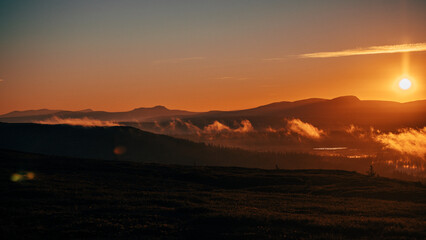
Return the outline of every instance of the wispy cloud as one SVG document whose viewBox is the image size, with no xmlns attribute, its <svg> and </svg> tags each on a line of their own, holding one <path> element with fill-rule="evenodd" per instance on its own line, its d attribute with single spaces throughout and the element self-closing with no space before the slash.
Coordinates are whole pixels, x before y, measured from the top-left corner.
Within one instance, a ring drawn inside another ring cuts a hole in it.
<svg viewBox="0 0 426 240">
<path fill-rule="evenodd" d="M 154 64 L 169 63 L 178 63 L 192 61 L 203 60 L 206 58 L 204 57 L 188 57 L 184 58 L 175 58 L 167 59 L 157 60 L 153 62 Z"/>
<path fill-rule="evenodd" d="M 287 120 L 287 125 L 289 132 L 293 132 L 302 136 L 314 139 L 320 139 L 325 133 L 323 130 L 319 129 L 312 125 L 308 123 L 304 122 L 299 119 L 293 119 L 291 120 Z"/>
<path fill-rule="evenodd" d="M 390 53 L 413 52 L 417 52 L 426 51 L 426 43 L 416 43 L 414 44 L 408 44 L 392 45 L 374 46 L 363 48 L 349 49 L 340 51 L 328 52 L 321 52 L 302 54 L 296 56 L 302 58 L 323 58 L 340 57 L 351 56 L 362 55 L 383 54 Z"/>
<path fill-rule="evenodd" d="M 222 134 L 242 134 L 256 131 L 249 120 L 243 120 L 239 123 L 234 123 L 239 126 L 237 128 L 233 128 L 217 120 L 210 124 L 205 126 L 202 128 L 198 127 L 189 121 L 185 121 L 178 118 L 174 118 L 165 127 L 161 126 L 158 122 L 155 122 L 155 127 L 161 131 L 159 132 L 172 134 L 179 133 L 194 133 L 200 136 L 203 135 L 209 135 L 207 136 Z"/>
<path fill-rule="evenodd" d="M 218 121 L 214 121 L 213 123 L 209 125 L 204 128 L 204 131 L 208 133 L 215 133 L 225 131 L 231 131 L 231 128 L 224 124 Z"/>
</svg>

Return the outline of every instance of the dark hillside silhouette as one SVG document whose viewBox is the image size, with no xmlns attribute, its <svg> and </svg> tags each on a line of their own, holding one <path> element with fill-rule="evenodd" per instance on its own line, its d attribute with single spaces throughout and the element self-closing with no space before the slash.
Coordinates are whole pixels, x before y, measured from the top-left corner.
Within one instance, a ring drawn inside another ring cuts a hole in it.
<svg viewBox="0 0 426 240">
<path fill-rule="evenodd" d="M 150 163 L 165 163 L 191 165 L 234 166 L 274 169 L 277 165 L 281 168 L 318 168 L 339 169 L 365 172 L 372 159 L 365 158 L 349 161 L 344 157 L 326 157 L 302 153 L 284 153 L 258 152 L 214 146 L 147 132 L 131 127 L 87 127 L 63 125 L 50 125 L 15 123 L 0 123 L 0 148 L 28 152 L 61 156 L 113 160 L 126 160 Z"/>
<path fill-rule="evenodd" d="M 0 187 L 3 191 L 0 196 L 1 234 L 3 239 L 197 239 L 365 239 L 424 239 L 424 210 L 426 206 L 426 187 L 420 184 L 364 175 L 352 172 L 332 170 L 269 170 L 223 167 L 201 167 L 137 163 L 133 162 L 96 160 L 48 156 L 0 150 Z"/>
</svg>

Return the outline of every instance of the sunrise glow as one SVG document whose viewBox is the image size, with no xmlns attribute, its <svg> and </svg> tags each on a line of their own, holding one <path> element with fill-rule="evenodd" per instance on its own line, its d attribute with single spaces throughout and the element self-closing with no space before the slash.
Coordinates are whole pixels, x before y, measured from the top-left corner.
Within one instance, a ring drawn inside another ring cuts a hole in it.
<svg viewBox="0 0 426 240">
<path fill-rule="evenodd" d="M 388 3 L 385 12 L 381 2 L 370 3 L 353 1 L 324 2 L 324 6 L 334 6 L 336 10 L 314 7 L 313 2 L 285 1 L 247 2 L 238 0 L 231 4 L 226 1 L 204 3 L 187 1 L 165 4 L 154 1 L 125 1 L 121 3 L 114 2 L 79 1 L 72 3 L 57 1 L 44 5 L 30 0 L 25 5 L 11 0 L 0 3 L 0 9 L 10 9 L 0 16 L 1 22 L 7 23 L 0 31 L 2 37 L 0 45 L 0 104 L 0 115 L 17 110 L 40 109 L 80 110 L 86 108 L 105 111 L 128 111 L 135 108 L 162 105 L 172 109 L 183 109 L 191 111 L 230 110 L 249 108 L 277 101 L 292 101 L 311 97 L 330 98 L 345 95 L 354 95 L 362 99 L 377 99 L 404 102 L 426 98 L 426 88 L 422 87 L 426 77 L 426 33 L 424 29 L 423 1 Z M 398 85 L 400 78 L 394 84 L 390 81 L 405 73 L 416 76 L 409 91 L 401 91 Z"/>
<path fill-rule="evenodd" d="M 426 174 L 426 0 L 369 1 L 349 0 L 213 0 L 89 0 L 0 0 L 0 147 L 2 235 L 5 239 L 232 239 L 425 239 Z"/>
</svg>

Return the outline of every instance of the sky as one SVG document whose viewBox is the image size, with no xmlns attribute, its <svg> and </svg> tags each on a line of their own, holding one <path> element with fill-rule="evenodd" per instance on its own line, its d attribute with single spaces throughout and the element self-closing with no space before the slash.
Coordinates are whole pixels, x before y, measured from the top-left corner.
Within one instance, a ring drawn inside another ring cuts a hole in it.
<svg viewBox="0 0 426 240">
<path fill-rule="evenodd" d="M 45 1 L 1 0 L 0 5 L 0 115 L 14 110 L 47 109 L 125 111 L 135 108 L 162 105 L 172 109 L 182 109 L 196 111 L 244 109 L 279 101 L 290 101 L 314 97 L 331 98 L 346 95 L 355 95 L 361 99 L 389 100 L 403 102 L 426 99 L 426 30 L 426 1 L 379 0 L 375 1 L 283 1 L 263 0 L 167 1 L 159 0 L 131 1 L 127 0 L 113 1 Z M 405 91 L 398 88 L 398 80 L 409 77 L 413 86 Z"/>
</svg>

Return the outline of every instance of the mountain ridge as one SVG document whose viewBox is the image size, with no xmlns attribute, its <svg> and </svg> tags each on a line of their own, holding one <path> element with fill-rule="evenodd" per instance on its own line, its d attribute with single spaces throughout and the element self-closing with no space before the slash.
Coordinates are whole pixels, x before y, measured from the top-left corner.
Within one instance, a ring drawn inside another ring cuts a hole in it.
<svg viewBox="0 0 426 240">
<path fill-rule="evenodd" d="M 34 112 L 28 111 L 29 116 L 19 116 L 11 117 L 10 113 L 5 115 L 0 115 L 0 122 L 20 123 L 27 122 L 42 122 L 54 118 L 85 118 L 102 121 L 125 122 L 167 122 L 177 118 L 183 119 L 192 122 L 201 127 L 216 121 L 220 121 L 232 124 L 246 119 L 255 124 L 262 127 L 268 127 L 269 124 L 274 127 L 278 127 L 284 119 L 298 118 L 305 122 L 328 128 L 338 127 L 342 127 L 350 125 L 359 125 L 365 127 L 374 127 L 386 129 L 390 129 L 408 127 L 421 127 L 426 125 L 426 121 L 423 116 L 426 115 L 426 100 L 419 100 L 403 103 L 391 101 L 375 100 L 361 100 L 357 97 L 352 95 L 342 96 L 331 99 L 315 98 L 311 98 L 294 101 L 286 101 L 276 102 L 247 109 L 228 111 L 193 112 L 182 110 L 171 110 L 164 106 L 160 105 L 148 108 L 144 107 L 136 108 L 132 110 L 123 112 L 89 111 L 62 111 L 39 115 Z M 55 110 L 46 110 L 41 111 L 54 111 Z"/>
<path fill-rule="evenodd" d="M 79 111 L 55 110 L 50 110 L 46 109 L 42 111 L 36 110 L 16 111 L 2 115 L 0 115 L 0 121 L 7 122 L 30 122 L 46 120 L 53 117 L 64 118 L 89 118 L 104 121 L 140 121 L 155 117 L 179 116 L 184 115 L 193 114 L 193 112 L 182 110 L 177 110 L 169 109 L 163 106 L 159 105 L 150 108 L 145 107 L 137 108 L 129 111 L 119 112 L 95 111 L 91 109 L 87 109 Z"/>
</svg>

